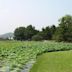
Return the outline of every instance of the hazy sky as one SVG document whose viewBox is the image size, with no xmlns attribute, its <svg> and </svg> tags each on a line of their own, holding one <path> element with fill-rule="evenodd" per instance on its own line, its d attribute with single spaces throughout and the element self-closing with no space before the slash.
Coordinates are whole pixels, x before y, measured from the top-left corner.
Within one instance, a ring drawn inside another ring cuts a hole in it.
<svg viewBox="0 0 72 72">
<path fill-rule="evenodd" d="M 59 18 L 67 14 L 68 14 L 72 15 L 72 0 L 0 0 L 0 34 L 2 34 L 8 32 L 13 32 L 16 27 L 22 26 L 26 26 L 30 24 L 31 24 L 37 28 L 35 29 L 41 29 L 43 27 L 54 24 L 57 25 L 58 25 L 57 23 Z"/>
</svg>

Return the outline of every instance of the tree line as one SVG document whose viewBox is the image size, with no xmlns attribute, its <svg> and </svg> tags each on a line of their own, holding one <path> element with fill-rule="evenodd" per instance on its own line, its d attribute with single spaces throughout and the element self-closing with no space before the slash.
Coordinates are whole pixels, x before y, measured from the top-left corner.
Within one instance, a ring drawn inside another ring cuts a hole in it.
<svg viewBox="0 0 72 72">
<path fill-rule="evenodd" d="M 72 16 L 70 15 L 67 15 L 63 16 L 63 17 L 59 19 L 59 25 L 57 27 L 54 25 L 45 27 L 44 29 L 43 27 L 41 31 L 37 30 L 36 30 L 34 26 L 30 25 L 26 27 L 19 27 L 15 29 L 14 34 L 14 39 L 17 40 L 22 40 L 20 41 L 25 40 L 32 40 L 37 41 L 46 40 L 50 40 L 63 41 L 72 42 Z"/>
</svg>

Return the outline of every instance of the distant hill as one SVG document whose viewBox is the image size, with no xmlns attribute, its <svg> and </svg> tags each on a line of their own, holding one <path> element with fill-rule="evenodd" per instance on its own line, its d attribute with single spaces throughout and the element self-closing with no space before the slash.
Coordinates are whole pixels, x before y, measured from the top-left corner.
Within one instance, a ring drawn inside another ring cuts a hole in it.
<svg viewBox="0 0 72 72">
<path fill-rule="evenodd" d="M 0 38 L 5 39 L 9 38 L 7 39 L 13 39 L 14 35 L 13 33 L 7 33 L 0 35 Z"/>
</svg>

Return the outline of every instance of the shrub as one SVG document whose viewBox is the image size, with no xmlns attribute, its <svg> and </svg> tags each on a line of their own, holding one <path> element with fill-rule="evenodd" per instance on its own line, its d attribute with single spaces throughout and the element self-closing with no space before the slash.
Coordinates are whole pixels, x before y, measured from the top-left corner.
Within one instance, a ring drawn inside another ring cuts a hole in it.
<svg viewBox="0 0 72 72">
<path fill-rule="evenodd" d="M 44 38 L 40 35 L 34 35 L 32 38 L 32 40 L 37 41 L 42 41 L 43 39 Z"/>
</svg>

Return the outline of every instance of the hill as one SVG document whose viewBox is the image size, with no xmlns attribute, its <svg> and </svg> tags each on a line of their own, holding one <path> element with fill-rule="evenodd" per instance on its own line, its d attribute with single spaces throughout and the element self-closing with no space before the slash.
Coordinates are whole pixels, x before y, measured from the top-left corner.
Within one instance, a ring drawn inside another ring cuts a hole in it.
<svg viewBox="0 0 72 72">
<path fill-rule="evenodd" d="M 10 32 L 11 33 L 7 33 L 0 35 L 0 38 L 5 39 L 9 38 L 7 39 L 13 39 L 14 35 L 14 34 Z"/>
</svg>

